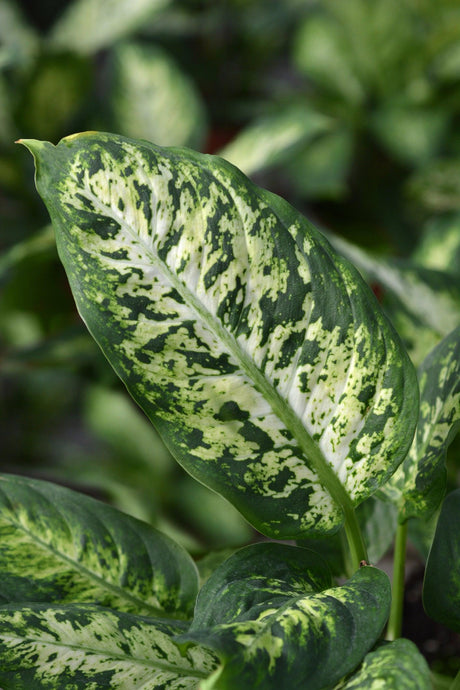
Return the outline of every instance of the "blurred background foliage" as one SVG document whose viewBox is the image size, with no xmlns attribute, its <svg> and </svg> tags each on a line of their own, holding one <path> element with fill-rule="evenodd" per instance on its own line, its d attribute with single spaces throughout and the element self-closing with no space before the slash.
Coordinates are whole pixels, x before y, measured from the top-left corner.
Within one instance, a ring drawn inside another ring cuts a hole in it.
<svg viewBox="0 0 460 690">
<path fill-rule="evenodd" d="M 229 504 L 185 475 L 169 454 L 156 433 L 129 398 L 79 320 L 56 251 L 46 212 L 34 188 L 32 158 L 12 142 L 19 137 L 57 140 L 76 131 L 99 129 L 147 139 L 161 145 L 184 145 L 228 158 L 259 184 L 283 196 L 324 230 L 335 247 L 354 262 L 395 324 L 417 366 L 432 347 L 460 322 L 460 5 L 457 0 L 141 0 L 44 0 L 40 3 L 0 0 L 0 394 L 1 470 L 50 479 L 92 493 L 172 534 L 195 554 L 242 545 L 257 536 Z M 389 544 L 379 544 L 378 527 L 383 508 L 374 502 L 360 510 L 379 557 Z M 457 482 L 458 443 L 451 446 L 450 482 Z"/>
</svg>

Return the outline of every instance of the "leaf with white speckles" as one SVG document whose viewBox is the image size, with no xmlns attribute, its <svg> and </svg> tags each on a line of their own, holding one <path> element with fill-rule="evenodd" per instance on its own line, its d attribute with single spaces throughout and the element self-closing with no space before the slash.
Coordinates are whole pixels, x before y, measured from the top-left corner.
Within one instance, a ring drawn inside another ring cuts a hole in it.
<svg viewBox="0 0 460 690">
<path fill-rule="evenodd" d="M 174 455 L 191 474 L 230 500 L 259 531 L 274 537 L 299 537 L 309 532 L 330 533 L 337 530 L 346 514 L 389 479 L 408 451 L 417 417 L 416 377 L 408 357 L 369 289 L 352 266 L 335 252 L 325 238 L 287 203 L 252 184 L 241 172 L 223 160 L 184 149 L 162 149 L 154 145 L 109 134 L 87 133 L 65 138 L 55 147 L 46 142 L 24 141 L 35 157 L 37 187 L 50 211 L 60 252 L 79 310 L 87 326 L 130 391 L 164 437 Z"/>
<path fill-rule="evenodd" d="M 201 679 L 207 678 L 217 665 L 214 654 L 196 645 L 185 653 L 181 652 L 172 638 L 183 630 L 183 624 L 170 622 L 117 612 L 91 605 L 50 606 L 32 604 L 24 607 L 10 606 L 0 607 L 0 685 L 17 690 L 62 690 L 98 689 L 123 690 L 139 688 L 143 690 L 197 690 Z"/>
<path fill-rule="evenodd" d="M 197 570 L 190 556 L 176 543 L 150 526 L 94 499 L 50 483 L 7 475 L 0 475 L 0 598 L 8 602 L 92 602 L 124 611 L 147 615 L 186 618 L 192 611 L 198 587 Z"/>
<path fill-rule="evenodd" d="M 421 517 L 426 519 L 436 510 L 444 495 L 446 484 L 445 458 L 447 449 L 460 426 L 460 326 L 455 329 L 430 353 L 418 370 L 420 385 L 420 408 L 418 425 L 411 448 L 403 463 L 383 489 L 384 493 L 399 506 L 400 519 L 405 520 L 412 517 Z"/>
<path fill-rule="evenodd" d="M 435 620 L 460 634 L 460 488 L 447 495 L 440 513 L 432 545 L 427 562 L 423 590 L 423 602 L 426 613 Z"/>
<path fill-rule="evenodd" d="M 379 637 L 388 616 L 391 596 L 389 579 L 383 571 L 367 566 L 358 570 L 348 582 L 341 586 L 315 591 L 324 587 L 324 581 L 317 577 L 309 578 L 314 572 L 314 556 L 300 556 L 299 561 L 311 558 L 303 577 L 293 569 L 294 556 L 289 565 L 279 566 L 276 552 L 260 555 L 266 567 L 266 575 L 256 571 L 251 597 L 250 572 L 241 578 L 240 567 L 245 555 L 244 550 L 218 568 L 204 586 L 197 601 L 195 618 L 189 631 L 176 639 L 185 643 L 189 641 L 206 645 L 218 653 L 222 661 L 222 667 L 201 686 L 203 690 L 232 690 L 236 687 L 245 690 L 280 688 L 319 690 L 330 686 L 355 668 Z M 218 606 L 212 601 L 217 591 L 220 597 Z M 275 569 L 274 579 L 270 578 L 271 567 Z M 316 555 L 318 570 L 321 559 Z M 251 551 L 245 550 L 251 562 Z M 232 560 L 235 566 L 232 579 Z"/>
<path fill-rule="evenodd" d="M 432 690 L 432 686 L 430 670 L 426 661 L 419 651 L 414 643 L 406 639 L 398 639 L 390 643 L 383 643 L 366 655 L 358 671 L 335 687 L 334 690 L 415 690 Z"/>
</svg>

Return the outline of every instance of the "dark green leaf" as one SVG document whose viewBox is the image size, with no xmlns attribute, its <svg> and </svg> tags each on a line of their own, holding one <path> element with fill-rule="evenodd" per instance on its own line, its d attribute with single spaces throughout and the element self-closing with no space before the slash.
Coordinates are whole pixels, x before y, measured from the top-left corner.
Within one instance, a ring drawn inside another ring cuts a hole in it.
<svg viewBox="0 0 460 690">
<path fill-rule="evenodd" d="M 54 484 L 7 475 L 0 475 L 0 569 L 2 573 L 0 591 L 7 601 L 94 602 L 124 611 L 146 614 L 185 617 L 193 607 L 198 585 L 197 572 L 193 562 L 186 552 L 174 542 L 148 525 L 126 515 L 107 505 Z"/>
<path fill-rule="evenodd" d="M 460 633 L 460 488 L 448 494 L 444 501 L 437 525 L 432 547 L 430 551 L 426 567 L 423 594 L 423 602 L 426 612 L 430 617 L 455 631 Z"/>
<path fill-rule="evenodd" d="M 241 616 L 237 614 L 237 582 L 229 591 L 236 622 L 225 622 L 201 628 L 199 622 L 210 624 L 214 618 L 213 613 L 209 616 L 197 606 L 197 616 L 189 632 L 179 637 L 178 641 L 191 641 L 210 646 L 222 657 L 223 665 L 201 688 L 208 690 L 232 690 L 236 687 L 246 690 L 288 687 L 293 690 L 319 690 L 332 685 L 356 667 L 378 638 L 387 619 L 391 595 L 388 577 L 380 570 L 367 566 L 360 569 L 346 584 L 316 593 L 290 590 L 290 597 L 268 598 L 259 605 L 257 601 L 258 588 L 253 590 L 254 605 Z M 246 610 L 248 590 L 243 587 L 242 610 Z M 282 583 L 275 581 L 273 589 L 282 591 Z M 265 584 L 270 582 L 269 574 L 265 579 Z M 249 619 L 250 614 L 258 617 L 253 620 Z"/>
</svg>

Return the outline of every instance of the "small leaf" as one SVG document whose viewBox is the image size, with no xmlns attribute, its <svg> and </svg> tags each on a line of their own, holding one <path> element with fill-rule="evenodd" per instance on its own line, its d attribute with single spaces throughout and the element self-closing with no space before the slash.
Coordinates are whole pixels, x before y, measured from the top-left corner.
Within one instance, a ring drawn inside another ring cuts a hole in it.
<svg viewBox="0 0 460 690">
<path fill-rule="evenodd" d="M 185 617 L 193 606 L 197 588 L 197 572 L 193 562 L 186 552 L 174 542 L 148 525 L 121 513 L 113 508 L 88 497 L 50 483 L 7 475 L 0 475 L 0 569 L 2 573 L 0 592 L 9 601 L 92 602 L 130 612 Z"/>
<path fill-rule="evenodd" d="M 161 145 L 186 145 L 199 148 L 203 140 L 205 118 L 204 107 L 193 84 L 179 67 L 165 52 L 154 46 L 131 43 L 117 45 L 112 53 L 113 65 L 113 79 L 110 97 L 115 129 L 128 136 L 141 138 L 156 142 Z"/>
<path fill-rule="evenodd" d="M 280 608 L 290 601 L 308 593 L 319 592 L 331 586 L 332 582 L 327 565 L 321 556 L 307 549 L 268 542 L 250 545 L 237 551 L 213 572 L 200 591 L 197 600 L 191 631 L 223 624 L 256 619 L 265 611 Z"/>
<path fill-rule="evenodd" d="M 438 521 L 432 546 L 429 555 L 426 567 L 423 591 L 423 602 L 426 613 L 433 619 L 460 634 L 460 488 L 448 494 L 444 501 Z"/>
<path fill-rule="evenodd" d="M 421 517 L 428 518 L 436 509 L 444 496 L 446 481 L 445 458 L 447 449 L 460 425 L 460 327 L 456 327 L 428 356 L 419 369 L 420 393 L 420 408 L 418 425 L 411 448 L 403 463 L 382 490 L 388 496 L 399 505 L 400 519 L 405 520 L 411 517 Z"/>
<path fill-rule="evenodd" d="M 384 690 L 432 690 L 430 670 L 424 658 L 420 653 L 414 643 L 405 639 L 398 639 L 390 643 L 382 643 L 366 655 L 360 668 L 353 675 L 337 685 L 334 690 Z"/>
<path fill-rule="evenodd" d="M 128 389 L 160 431 L 173 454 L 193 476 L 231 501 L 256 528 L 272 537 L 295 538 L 310 532 L 334 533 L 354 507 L 374 492 L 393 473 L 410 446 L 417 410 L 415 371 L 373 296 L 355 270 L 336 254 L 324 237 L 285 202 L 254 185 L 224 160 L 183 149 L 161 149 L 151 144 L 106 134 L 88 133 L 65 138 L 57 147 L 38 141 L 24 141 L 36 158 L 38 188 L 49 208 L 57 234 L 58 248 L 83 319 Z"/>
<path fill-rule="evenodd" d="M 140 27 L 150 18 L 169 4 L 171 0 L 74 0 L 66 8 L 53 27 L 49 39 L 51 47 L 61 50 L 69 50 L 84 54 L 90 54 L 113 44 L 117 40 L 133 32 Z"/>
<path fill-rule="evenodd" d="M 281 111 L 260 119 L 243 130 L 223 149 L 218 154 L 239 168 L 246 174 L 250 176 L 256 173 L 284 162 L 294 155 L 299 146 L 309 144 L 325 131 L 329 130 L 332 124 L 331 119 L 313 109 L 307 104 L 285 108 Z"/>
<path fill-rule="evenodd" d="M 0 607 L 0 682 L 2 686 L 19 690 L 46 690 L 50 688 L 58 690 L 77 690 L 81 688 L 114 689 L 141 688 L 145 690 L 198 690 L 200 680 L 206 678 L 217 666 L 214 655 L 205 649 L 195 646 L 186 653 L 180 652 L 172 637 L 182 630 L 181 624 L 117 612 L 91 605 L 48 606 L 32 604 L 24 607 L 10 606 Z"/>
<path fill-rule="evenodd" d="M 368 566 L 360 569 L 345 585 L 328 589 L 320 593 L 297 593 L 278 608 L 268 600 L 260 606 L 256 605 L 249 611 L 258 616 L 254 621 L 244 617 L 232 623 L 224 623 L 202 628 L 194 621 L 189 632 L 175 639 L 179 641 L 194 641 L 209 646 L 217 652 L 223 661 L 222 667 L 202 686 L 203 690 L 234 690 L 235 686 L 243 690 L 267 690 L 284 687 L 314 690 L 320 690 L 333 684 L 356 667 L 378 638 L 387 619 L 391 597 L 388 577 L 380 570 Z"/>
</svg>

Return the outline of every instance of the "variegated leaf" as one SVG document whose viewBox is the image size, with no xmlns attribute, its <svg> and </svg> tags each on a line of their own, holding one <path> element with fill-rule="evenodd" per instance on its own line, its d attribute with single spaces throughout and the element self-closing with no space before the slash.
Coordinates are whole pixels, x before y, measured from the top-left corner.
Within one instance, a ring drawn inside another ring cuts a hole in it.
<svg viewBox="0 0 460 690">
<path fill-rule="evenodd" d="M 223 622 L 201 628 L 199 622 L 209 620 L 205 612 L 200 616 L 200 608 L 211 603 L 205 596 L 197 604 L 196 618 L 188 632 L 177 638 L 178 641 L 192 641 L 213 648 L 222 659 L 222 667 L 201 685 L 202 690 L 234 690 L 235 686 L 243 690 L 268 690 L 285 687 L 313 690 L 321 690 L 332 685 L 355 668 L 379 637 L 388 616 L 391 595 L 389 579 L 384 572 L 372 567 L 366 566 L 356 572 L 346 584 L 316 593 L 302 593 L 301 589 L 290 588 L 291 598 L 280 599 L 278 609 L 276 599 L 272 603 L 268 597 L 264 605 L 257 602 L 257 590 L 254 590 L 254 604 L 247 613 L 257 616 L 254 620 L 243 614 L 247 604 L 247 589 L 243 588 L 242 604 L 243 612 L 235 622 L 226 622 L 226 613 L 220 615 Z M 237 612 L 237 586 L 234 593 L 230 590 L 229 597 L 233 611 Z M 282 592 L 282 584 L 275 579 L 270 588 Z M 221 593 L 221 607 L 227 598 L 224 587 Z M 265 582 L 270 582 L 269 573 Z"/>
<path fill-rule="evenodd" d="M 437 270 L 441 270 L 459 275 L 460 271 L 460 214 L 459 212 L 447 215 L 443 215 L 432 220 L 426 225 L 422 238 L 413 255 L 413 260 L 426 267 Z"/>
<path fill-rule="evenodd" d="M 440 513 L 432 545 L 427 562 L 423 590 L 423 603 L 426 612 L 430 617 L 460 634 L 460 488 L 447 495 Z"/>
<path fill-rule="evenodd" d="M 0 475 L 0 593 L 5 601 L 80 602 L 97 603 L 124 611 L 152 615 L 176 616 L 183 619 L 191 612 L 198 588 L 197 568 L 186 552 L 173 541 L 148 525 L 122 513 L 96 500 L 50 483 L 7 475 Z"/>
<path fill-rule="evenodd" d="M 274 611 L 302 596 L 319 592 L 332 586 L 332 579 L 326 563 L 321 556 L 310 550 L 271 542 L 250 545 L 239 550 L 232 555 L 213 572 L 200 591 L 196 604 L 192 630 L 198 630 L 224 624 L 247 620 L 255 620 L 269 611 Z"/>
<path fill-rule="evenodd" d="M 324 132 L 330 130 L 333 123 L 330 118 L 312 109 L 306 103 L 302 105 L 297 105 L 266 117 L 252 124 L 241 132 L 227 145 L 218 154 L 242 170 L 245 174 L 250 175 L 283 162 L 291 156 L 298 147 L 311 142 Z"/>
<path fill-rule="evenodd" d="M 456 327 L 429 355 L 419 369 L 420 393 L 420 409 L 418 425 L 410 451 L 402 464 L 382 490 L 392 501 L 398 504 L 401 520 L 406 520 L 411 517 L 421 517 L 428 518 L 440 504 L 445 490 L 446 479 L 445 460 L 446 451 L 460 425 L 460 327 Z"/>
<path fill-rule="evenodd" d="M 53 27 L 49 39 L 51 46 L 63 50 L 71 50 L 84 54 L 90 54 L 111 45 L 121 38 L 128 35 L 140 27 L 150 18 L 169 4 L 171 0 L 73 0 L 66 8 Z"/>
<path fill-rule="evenodd" d="M 139 43 L 126 43 L 116 46 L 112 54 L 113 64 L 113 79 L 110 98 L 115 129 L 128 136 L 146 139 L 157 142 L 161 145 L 186 145 L 199 148 L 203 139 L 205 118 L 204 107 L 193 84 L 186 75 L 165 52 L 156 47 Z"/>
<path fill-rule="evenodd" d="M 215 656 L 206 649 L 195 646 L 185 653 L 178 648 L 172 638 L 184 629 L 179 623 L 142 617 L 89 605 L 49 606 L 32 604 L 27 606 L 0 606 L 0 683 L 2 687 L 18 690 L 79 690 L 83 688 L 96 690 L 109 689 L 132 690 L 137 687 L 146 690 L 198 690 L 201 680 L 207 678 L 217 665 Z"/>
<path fill-rule="evenodd" d="M 36 158 L 38 188 L 45 201 L 55 224 L 59 253 L 65 266 L 80 313 L 120 377 L 164 437 L 175 456 L 191 474 L 229 499 L 261 531 L 273 537 L 298 537 L 310 531 L 334 532 L 357 505 L 388 479 L 404 457 L 411 442 L 418 406 L 415 373 L 398 339 L 357 272 L 334 251 L 324 237 L 284 201 L 255 186 L 234 167 L 220 159 L 180 149 L 165 149 L 114 135 L 90 133 L 65 138 L 56 148 L 47 142 L 25 141 Z"/>
<path fill-rule="evenodd" d="M 383 643 L 367 654 L 357 672 L 337 685 L 334 690 L 428 690 L 432 690 L 430 670 L 426 661 L 419 651 L 414 643 L 406 639 L 398 639 L 390 643 Z"/>
<path fill-rule="evenodd" d="M 425 268 L 411 262 L 393 261 L 372 256 L 356 246 L 337 236 L 327 235 L 334 247 L 356 265 L 363 276 L 380 295 L 383 307 L 402 338 L 414 363 L 418 366 L 429 353 L 455 326 L 460 325 L 460 284 L 456 277 L 442 271 Z"/>
</svg>

